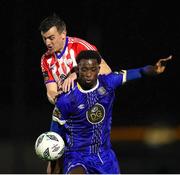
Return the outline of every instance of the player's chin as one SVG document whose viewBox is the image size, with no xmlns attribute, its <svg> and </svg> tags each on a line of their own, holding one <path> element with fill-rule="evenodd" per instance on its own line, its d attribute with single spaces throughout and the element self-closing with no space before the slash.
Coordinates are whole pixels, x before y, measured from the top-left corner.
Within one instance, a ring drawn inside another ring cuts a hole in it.
<svg viewBox="0 0 180 175">
<path fill-rule="evenodd" d="M 54 53 L 55 50 L 51 47 L 49 49 L 48 47 L 48 51 L 50 54 Z"/>
<path fill-rule="evenodd" d="M 87 89 L 90 89 L 94 87 L 94 82 L 92 81 L 86 81 L 85 86 Z"/>
</svg>

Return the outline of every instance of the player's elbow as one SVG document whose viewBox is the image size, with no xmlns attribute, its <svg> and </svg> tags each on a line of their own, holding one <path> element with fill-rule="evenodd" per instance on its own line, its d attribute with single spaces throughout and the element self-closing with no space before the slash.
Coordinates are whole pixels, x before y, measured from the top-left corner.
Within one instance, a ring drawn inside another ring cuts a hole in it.
<svg viewBox="0 0 180 175">
<path fill-rule="evenodd" d="M 104 60 L 103 58 L 101 61 L 100 67 L 100 71 L 99 74 L 108 74 L 112 72 L 112 71 L 110 67 L 108 65 Z"/>
<path fill-rule="evenodd" d="M 52 97 L 54 96 L 51 96 L 47 91 L 47 97 L 49 102 L 54 105 L 55 103 L 55 98 Z"/>
</svg>

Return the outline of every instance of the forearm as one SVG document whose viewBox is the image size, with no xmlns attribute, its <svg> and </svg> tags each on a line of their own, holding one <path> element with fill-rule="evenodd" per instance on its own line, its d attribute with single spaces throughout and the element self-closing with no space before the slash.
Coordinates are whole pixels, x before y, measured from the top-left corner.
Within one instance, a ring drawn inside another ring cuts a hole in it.
<svg viewBox="0 0 180 175">
<path fill-rule="evenodd" d="M 141 68 L 141 72 L 142 76 L 153 76 L 158 74 L 157 71 L 157 70 L 156 66 L 148 65 L 146 66 Z"/>
<path fill-rule="evenodd" d="M 135 69 L 124 70 L 122 71 L 123 77 L 123 83 L 134 80 L 142 78 L 142 77 L 151 76 L 157 75 L 156 69 L 155 66 L 148 65 L 146 66 Z"/>
<path fill-rule="evenodd" d="M 48 99 L 50 103 L 54 104 L 55 103 L 55 99 L 58 94 L 59 94 L 57 90 L 57 84 L 54 82 L 46 84 L 47 94 Z"/>
<path fill-rule="evenodd" d="M 122 70 L 123 78 L 123 83 L 134 80 L 139 79 L 143 77 L 141 72 L 141 68 L 136 68 L 138 69 L 134 69 Z"/>
</svg>

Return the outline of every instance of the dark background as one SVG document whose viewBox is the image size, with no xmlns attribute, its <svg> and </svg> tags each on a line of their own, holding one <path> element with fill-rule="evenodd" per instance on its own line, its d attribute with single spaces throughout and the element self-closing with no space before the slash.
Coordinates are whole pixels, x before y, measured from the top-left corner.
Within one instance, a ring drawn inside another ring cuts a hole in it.
<svg viewBox="0 0 180 175">
<path fill-rule="evenodd" d="M 167 66 L 165 73 L 156 77 L 151 77 L 126 84 L 118 90 L 113 113 L 113 127 L 148 127 L 153 125 L 162 126 L 167 126 L 173 128 L 179 128 L 180 120 L 179 113 L 179 78 L 180 38 L 180 12 L 178 4 L 174 2 L 136 1 L 124 1 L 94 0 L 74 1 L 70 2 L 66 1 L 34 1 L 16 0 L 12 1 L 4 0 L 0 0 L 0 19 L 1 24 L 0 37 L 0 53 L 1 57 L 0 82 L 1 82 L 0 89 L 1 94 L 0 107 L 1 124 L 0 131 L 0 144 L 1 150 L 0 169 L 0 173 L 45 173 L 46 163 L 38 159 L 34 153 L 34 142 L 39 134 L 49 129 L 49 124 L 53 107 L 48 101 L 46 97 L 46 92 L 40 68 L 40 58 L 46 49 L 43 43 L 38 28 L 41 21 L 46 17 L 54 12 L 63 18 L 67 25 L 68 35 L 82 38 L 96 46 L 106 61 L 114 71 L 139 67 L 149 64 L 155 64 L 158 59 L 173 55 L 173 59 Z M 178 162 L 180 158 L 178 146 L 180 141 L 178 139 L 171 144 L 153 148 L 149 148 L 140 141 L 135 141 L 126 142 L 121 140 L 113 143 L 118 155 L 123 173 L 162 173 L 166 172 L 171 173 L 180 173 Z"/>
</svg>

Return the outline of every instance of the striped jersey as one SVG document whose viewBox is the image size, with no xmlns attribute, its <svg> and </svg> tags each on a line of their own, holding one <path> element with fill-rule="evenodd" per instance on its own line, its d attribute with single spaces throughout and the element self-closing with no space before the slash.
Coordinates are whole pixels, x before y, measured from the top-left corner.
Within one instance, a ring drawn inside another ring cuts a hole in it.
<svg viewBox="0 0 180 175">
<path fill-rule="evenodd" d="M 51 82 L 63 82 L 67 75 L 71 70 L 71 69 L 77 65 L 75 57 L 83 50 L 97 50 L 97 48 L 93 45 L 79 38 L 73 37 L 66 37 L 65 47 L 64 48 L 62 52 L 58 52 L 51 54 L 48 53 L 48 51 L 44 54 L 43 55 L 41 59 L 41 68 L 43 75 L 45 84 Z"/>
</svg>

